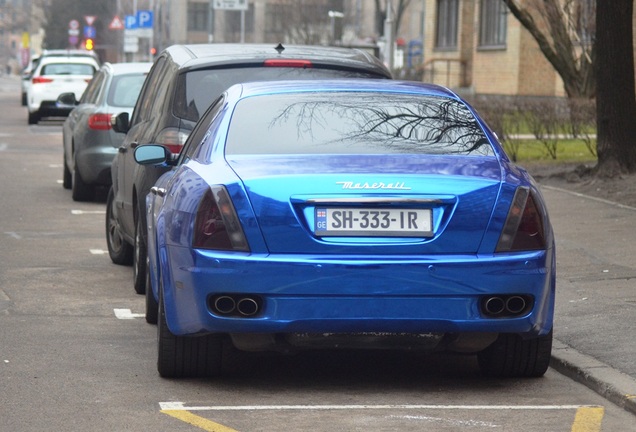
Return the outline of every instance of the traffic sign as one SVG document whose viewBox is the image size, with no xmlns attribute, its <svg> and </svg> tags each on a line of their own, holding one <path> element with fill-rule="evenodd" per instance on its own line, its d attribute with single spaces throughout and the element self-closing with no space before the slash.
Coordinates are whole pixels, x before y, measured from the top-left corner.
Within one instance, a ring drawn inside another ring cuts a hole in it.
<svg viewBox="0 0 636 432">
<path fill-rule="evenodd" d="M 79 29 L 80 24 L 79 23 L 77 20 L 74 19 L 69 22 L 69 28 L 75 30 Z"/>
<path fill-rule="evenodd" d="M 125 16 L 125 29 L 136 29 L 138 28 L 137 21 L 137 17 L 134 15 L 129 15 Z"/>
<path fill-rule="evenodd" d="M 225 10 L 234 10 L 241 11 L 239 10 L 248 11 L 248 0 L 214 0 L 213 7 L 214 9 Z"/>
<path fill-rule="evenodd" d="M 95 38 L 96 34 L 96 30 L 95 27 L 89 26 L 84 26 L 84 37 L 87 38 Z"/>
<path fill-rule="evenodd" d="M 85 16 L 84 18 L 88 26 L 92 26 L 95 20 L 96 20 L 96 16 Z"/>
<path fill-rule="evenodd" d="M 124 43 L 124 52 L 131 53 L 137 53 L 139 50 L 139 38 L 135 36 L 125 36 Z"/>
<path fill-rule="evenodd" d="M 116 15 L 113 18 L 109 25 L 109 29 L 114 30 L 120 30 L 124 29 L 124 24 L 120 17 Z"/>
<path fill-rule="evenodd" d="M 142 10 L 137 12 L 137 22 L 138 28 L 152 28 L 153 26 L 153 12 L 148 10 Z"/>
</svg>

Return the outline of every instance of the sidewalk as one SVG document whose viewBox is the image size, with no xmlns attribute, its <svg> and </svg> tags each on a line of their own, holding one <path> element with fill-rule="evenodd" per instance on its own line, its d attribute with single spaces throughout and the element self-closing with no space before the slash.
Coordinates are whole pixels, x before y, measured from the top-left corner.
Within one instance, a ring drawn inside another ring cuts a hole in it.
<svg viewBox="0 0 636 432">
<path fill-rule="evenodd" d="M 611 401 L 636 415 L 636 208 L 548 186 L 542 187 L 555 232 L 557 252 L 557 285 L 553 355 L 551 366 L 556 370 L 586 385 Z"/>
</svg>

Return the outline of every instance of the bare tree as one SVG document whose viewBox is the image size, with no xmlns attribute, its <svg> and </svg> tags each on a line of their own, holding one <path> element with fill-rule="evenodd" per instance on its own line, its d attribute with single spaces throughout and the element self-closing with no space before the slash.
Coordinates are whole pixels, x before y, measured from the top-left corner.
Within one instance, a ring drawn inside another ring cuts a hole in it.
<svg viewBox="0 0 636 432">
<path fill-rule="evenodd" d="M 343 0 L 277 0 L 268 5 L 269 15 L 268 32 L 274 35 L 272 41 L 301 44 L 314 45 L 332 42 L 330 14 L 331 11 L 343 12 Z"/>
<path fill-rule="evenodd" d="M 633 38 L 632 18 L 633 10 L 633 0 L 598 0 L 596 14 L 596 42 L 598 55 L 596 59 L 597 91 L 597 140 L 598 162 L 596 169 L 598 175 L 611 176 L 625 172 L 636 173 L 636 103 L 634 75 Z"/>
<path fill-rule="evenodd" d="M 583 97 L 588 98 L 595 96 L 594 64 L 597 50 L 594 42 L 595 28 L 594 16 L 596 7 L 593 0 L 503 0 L 511 12 L 530 33 L 537 42 L 541 51 L 563 80 L 566 93 L 570 97 Z"/>
<path fill-rule="evenodd" d="M 521 23 L 534 37 L 543 53 L 563 79 L 566 92 L 570 98 L 596 98 L 597 153 L 599 161 L 593 172 L 599 176 L 613 176 L 625 172 L 636 173 L 636 86 L 634 82 L 633 33 L 633 0 L 503 0 Z"/>
<path fill-rule="evenodd" d="M 378 35 L 383 36 L 384 34 L 384 22 L 386 18 L 387 14 L 387 0 L 375 0 L 376 11 L 375 15 L 376 25 L 376 31 Z M 411 1 L 412 0 L 394 0 L 393 5 L 395 12 L 395 33 L 397 34 L 399 30 L 400 23 L 403 16 Z"/>
</svg>

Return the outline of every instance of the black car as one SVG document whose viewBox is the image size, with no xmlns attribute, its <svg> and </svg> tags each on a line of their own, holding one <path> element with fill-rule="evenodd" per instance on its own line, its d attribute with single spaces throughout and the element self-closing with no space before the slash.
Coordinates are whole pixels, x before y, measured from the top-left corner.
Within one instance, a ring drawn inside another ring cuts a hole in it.
<svg viewBox="0 0 636 432">
<path fill-rule="evenodd" d="M 391 72 L 375 57 L 363 50 L 316 46 L 275 46 L 264 44 L 197 44 L 193 45 L 174 45 L 163 51 L 155 61 L 142 89 L 131 117 L 123 112 L 113 119 L 114 130 L 127 134 L 112 164 L 112 187 L 108 193 L 106 217 L 106 233 L 109 255 L 115 264 L 134 264 L 134 290 L 141 295 L 146 292 L 146 196 L 156 181 L 167 169 L 158 167 L 137 165 L 132 151 L 142 144 L 160 144 L 177 154 L 200 117 L 217 97 L 229 87 L 240 82 L 258 81 L 336 78 L 365 78 L 392 79 Z"/>
</svg>

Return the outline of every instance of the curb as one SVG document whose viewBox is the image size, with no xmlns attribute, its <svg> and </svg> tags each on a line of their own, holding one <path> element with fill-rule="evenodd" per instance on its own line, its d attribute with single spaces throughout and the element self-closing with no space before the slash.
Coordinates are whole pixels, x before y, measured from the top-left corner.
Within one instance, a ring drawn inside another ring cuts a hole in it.
<svg viewBox="0 0 636 432">
<path fill-rule="evenodd" d="M 613 403 L 631 413 L 636 415 L 636 381 L 630 376 L 614 369 L 608 365 L 577 351 L 573 348 L 555 339 L 553 343 L 552 355 L 550 366 L 558 372 L 586 386 Z"/>
</svg>

